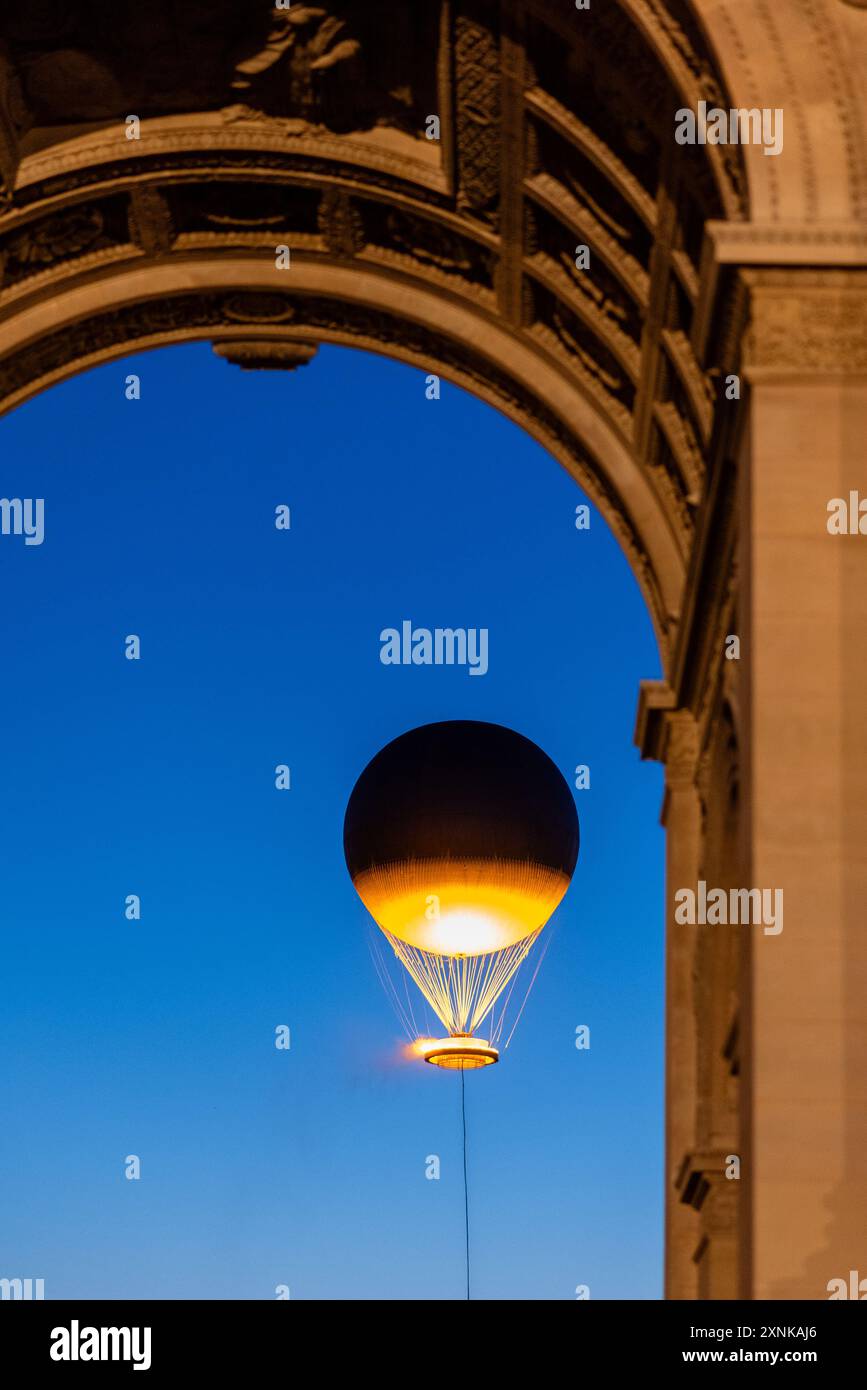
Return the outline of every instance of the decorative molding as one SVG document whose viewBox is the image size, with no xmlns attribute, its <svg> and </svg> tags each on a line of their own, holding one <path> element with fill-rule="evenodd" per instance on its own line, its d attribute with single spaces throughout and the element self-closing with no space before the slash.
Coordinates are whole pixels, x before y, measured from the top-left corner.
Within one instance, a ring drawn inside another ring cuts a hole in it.
<svg viewBox="0 0 867 1390">
<path fill-rule="evenodd" d="M 175 233 L 170 208 L 165 196 L 158 187 L 148 184 L 134 186 L 130 193 L 129 222 L 130 239 L 147 255 L 163 255 L 171 249 Z"/>
<path fill-rule="evenodd" d="M 642 21 L 644 31 L 665 54 L 668 66 L 682 95 L 694 107 L 699 100 L 706 100 L 710 106 L 729 107 L 731 103 L 707 50 L 699 51 L 697 30 L 688 35 L 683 24 L 673 17 L 670 0 L 621 0 L 633 17 Z M 717 146 L 709 148 L 709 155 L 729 216 L 735 218 L 747 215 L 748 189 L 742 152 L 737 146 Z"/>
<path fill-rule="evenodd" d="M 685 786 L 694 787 L 698 768 L 699 746 L 697 723 L 690 711 L 682 709 L 668 711 L 665 723 L 664 760 L 666 768 L 666 786 L 669 791 Z"/>
<path fill-rule="evenodd" d="M 727 264 L 764 266 L 797 265 L 867 266 L 867 225 L 856 222 L 783 224 L 746 222 L 738 223 L 709 220 L 705 226 L 708 259 L 718 266 Z"/>
<path fill-rule="evenodd" d="M 366 243 L 364 219 L 359 206 L 341 189 L 327 188 L 322 192 L 318 212 L 318 227 L 328 250 L 338 256 L 353 257 L 363 249 Z"/>
<path fill-rule="evenodd" d="M 265 339 L 235 340 L 231 339 L 217 342 L 212 345 L 215 354 L 244 370 L 295 370 L 310 363 L 318 351 L 318 345 L 292 341 L 276 341 Z"/>
<path fill-rule="evenodd" d="M 460 13 L 456 18 L 454 48 L 456 145 L 458 176 L 458 207 L 469 211 L 496 226 L 500 192 L 500 149 L 501 79 L 499 44 L 489 21 Z"/>
<path fill-rule="evenodd" d="M 691 507 L 697 506 L 700 502 L 704 468 L 703 457 L 689 423 L 680 413 L 671 401 L 657 402 L 654 407 L 654 417 L 665 436 L 672 455 L 678 465 L 685 502 Z"/>
<path fill-rule="evenodd" d="M 564 232 L 568 223 L 571 234 L 586 242 L 621 280 L 624 286 L 640 305 L 645 306 L 649 297 L 649 275 L 639 263 L 605 228 L 585 204 L 583 205 L 548 172 L 537 175 L 527 181 L 527 191 L 532 198 L 564 224 Z"/>
<path fill-rule="evenodd" d="M 721 1150 L 690 1152 L 683 1158 L 676 1182 L 681 1202 L 691 1205 L 695 1210 L 700 1210 L 712 1189 L 718 1185 L 730 1181 L 725 1178 L 727 1154 Z"/>
<path fill-rule="evenodd" d="M 441 169 L 430 161 L 435 148 L 429 141 L 414 140 L 398 132 L 375 131 L 341 136 L 297 122 L 288 124 L 259 117 L 239 125 L 227 124 L 218 114 L 191 112 L 187 117 L 143 120 L 141 141 L 128 143 L 121 129 L 107 138 L 103 130 L 60 143 L 23 158 L 19 167 L 15 190 L 16 206 L 101 183 L 124 182 L 168 171 L 228 175 L 232 169 L 282 173 L 301 169 L 352 178 L 354 172 L 368 185 L 411 188 L 416 198 L 444 200 L 448 188 Z"/>
<path fill-rule="evenodd" d="M 690 341 L 682 330 L 662 330 L 660 340 L 684 388 L 697 424 L 702 444 L 706 446 L 709 442 L 713 421 L 714 398 L 710 382 L 697 363 Z M 704 473 L 704 458 L 701 457 L 701 468 Z"/>
<path fill-rule="evenodd" d="M 656 209 L 654 200 L 606 142 L 599 137 L 593 130 L 548 93 L 535 86 L 525 93 L 525 102 L 528 112 L 539 117 L 581 151 L 618 190 L 652 231 L 656 221 Z"/>
</svg>

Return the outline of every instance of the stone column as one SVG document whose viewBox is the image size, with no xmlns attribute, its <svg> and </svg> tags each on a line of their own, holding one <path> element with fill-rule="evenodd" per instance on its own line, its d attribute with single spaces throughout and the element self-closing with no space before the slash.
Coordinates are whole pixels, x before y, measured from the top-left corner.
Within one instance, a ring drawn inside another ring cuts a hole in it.
<svg viewBox="0 0 867 1390">
<path fill-rule="evenodd" d="M 867 271 L 758 270 L 741 272 L 751 301 L 744 370 L 749 389 L 739 447 L 744 578 L 742 657 L 745 686 L 745 808 L 749 887 L 783 890 L 783 930 L 777 936 L 751 925 L 746 959 L 742 1118 L 744 1191 L 740 1289 L 744 1298 L 828 1298 L 827 1281 L 867 1270 L 867 534 L 828 534 L 829 501 L 867 502 Z"/>
<path fill-rule="evenodd" d="M 679 1183 L 684 1162 L 695 1146 L 697 1049 L 693 978 L 696 928 L 674 923 L 674 893 L 680 888 L 695 886 L 698 876 L 700 849 L 700 807 L 696 781 L 698 746 L 696 724 L 689 711 L 673 709 L 673 694 L 663 683 L 644 682 L 641 689 L 636 738 L 643 755 L 665 762 L 666 778 L 661 820 L 666 830 L 666 994 L 664 1207 L 665 1211 L 665 1298 L 690 1299 L 697 1297 L 697 1276 L 693 1258 L 701 1232 L 696 1209 L 680 1200 Z"/>
</svg>

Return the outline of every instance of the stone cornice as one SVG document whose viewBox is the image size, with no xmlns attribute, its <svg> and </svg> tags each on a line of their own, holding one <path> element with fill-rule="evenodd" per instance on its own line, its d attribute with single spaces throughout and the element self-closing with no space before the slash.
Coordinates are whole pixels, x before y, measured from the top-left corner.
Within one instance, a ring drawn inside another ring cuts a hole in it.
<svg viewBox="0 0 867 1390">
<path fill-rule="evenodd" d="M 698 755 L 698 736 L 696 723 L 691 713 L 686 709 L 678 708 L 675 693 L 665 681 L 642 681 L 640 687 L 634 741 L 640 750 L 642 758 L 662 761 L 666 766 L 666 791 L 694 784 Z"/>
<path fill-rule="evenodd" d="M 697 354 L 703 355 L 727 280 L 736 268 L 765 268 L 842 266 L 854 268 L 867 267 L 867 225 L 861 222 L 793 223 L 740 223 L 711 220 L 706 223 L 701 262 L 700 287 L 695 310 L 692 338 Z"/>
<path fill-rule="evenodd" d="M 867 266 L 867 225 L 856 221 L 813 223 L 738 223 L 712 220 L 707 222 L 705 230 L 709 250 L 717 264 L 761 265 L 766 266 L 795 265 L 842 265 Z"/>
<path fill-rule="evenodd" d="M 723 1150 L 693 1151 L 684 1157 L 676 1182 L 676 1186 L 680 1194 L 680 1200 L 699 1211 L 712 1188 L 720 1187 L 728 1181 L 733 1183 L 737 1180 L 726 1180 L 725 1171 L 729 1155 Z M 736 1186 L 731 1189 L 736 1192 Z"/>
<path fill-rule="evenodd" d="M 674 694 L 666 682 L 646 680 L 640 683 L 638 707 L 633 741 L 640 751 L 642 758 L 662 761 L 664 750 L 667 714 L 676 706 Z"/>
<path fill-rule="evenodd" d="M 238 114 L 228 111 L 143 120 L 141 140 L 127 141 L 122 128 L 100 128 L 71 138 L 29 154 L 21 160 L 16 185 L 18 191 L 81 169 L 91 171 L 95 183 L 103 166 L 109 171 L 120 161 L 145 162 L 155 156 L 208 155 L 216 165 L 222 153 L 304 155 L 384 173 L 447 195 L 448 183 L 442 169 L 438 145 L 416 140 L 400 132 L 382 129 L 342 136 L 300 120 L 268 118 L 256 113 Z"/>
</svg>

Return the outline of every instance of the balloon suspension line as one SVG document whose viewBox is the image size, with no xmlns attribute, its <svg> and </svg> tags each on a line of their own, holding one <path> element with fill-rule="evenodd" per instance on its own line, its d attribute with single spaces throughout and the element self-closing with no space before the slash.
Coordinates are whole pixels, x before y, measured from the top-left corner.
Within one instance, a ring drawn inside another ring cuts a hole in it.
<svg viewBox="0 0 867 1390">
<path fill-rule="evenodd" d="M 460 1070 L 461 1080 L 461 1098 L 463 1141 L 463 1168 L 465 1207 L 465 1243 L 466 1265 L 466 1299 L 470 1301 L 470 1268 L 469 1235 L 468 1191 L 467 1168 L 467 1138 L 465 1092 L 465 1070 L 462 1066 Z"/>
</svg>

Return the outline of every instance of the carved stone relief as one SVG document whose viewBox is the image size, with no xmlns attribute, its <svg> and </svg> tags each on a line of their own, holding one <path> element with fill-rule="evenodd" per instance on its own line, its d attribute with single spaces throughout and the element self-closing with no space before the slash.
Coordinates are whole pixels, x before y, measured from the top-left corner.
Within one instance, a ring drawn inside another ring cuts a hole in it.
<svg viewBox="0 0 867 1390">
<path fill-rule="evenodd" d="M 493 6 L 482 10 L 483 20 L 458 15 L 455 28 L 455 80 L 456 134 L 458 169 L 458 205 L 495 224 L 500 185 L 500 140 L 499 136 L 501 75 L 498 43 L 492 24 Z"/>
</svg>

